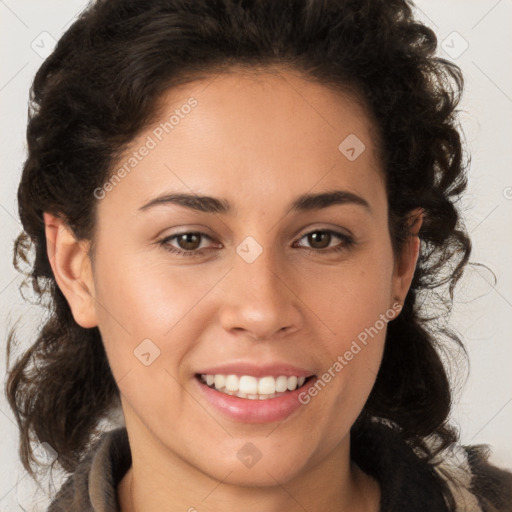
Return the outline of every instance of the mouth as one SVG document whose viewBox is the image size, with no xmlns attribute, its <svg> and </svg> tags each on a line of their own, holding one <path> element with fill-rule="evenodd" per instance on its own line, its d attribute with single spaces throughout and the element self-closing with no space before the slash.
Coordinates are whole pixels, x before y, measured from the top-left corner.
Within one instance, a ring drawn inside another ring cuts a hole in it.
<svg viewBox="0 0 512 512">
<path fill-rule="evenodd" d="M 310 386 L 314 386 L 317 378 L 312 369 L 303 368 L 285 361 L 276 361 L 272 362 L 268 361 L 258 363 L 251 361 L 235 361 L 207 368 L 203 367 L 193 375 L 199 394 L 204 403 L 214 414 L 218 413 L 236 422 L 260 424 L 281 421 L 291 416 L 298 417 L 302 414 L 311 414 L 312 409 L 303 407 L 302 394 L 307 393 Z"/>
<path fill-rule="evenodd" d="M 315 376 L 288 376 L 284 375 L 257 377 L 251 375 L 217 374 L 196 374 L 195 377 L 204 385 L 220 393 L 248 400 L 270 400 L 285 396 L 291 393 L 295 394 L 299 390 L 306 387 Z"/>
</svg>

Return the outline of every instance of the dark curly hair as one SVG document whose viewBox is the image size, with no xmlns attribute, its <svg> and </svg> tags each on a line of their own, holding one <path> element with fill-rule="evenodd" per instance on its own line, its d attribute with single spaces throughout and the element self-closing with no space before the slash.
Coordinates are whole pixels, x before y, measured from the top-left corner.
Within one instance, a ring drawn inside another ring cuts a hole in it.
<svg viewBox="0 0 512 512">
<path fill-rule="evenodd" d="M 99 432 L 99 426 L 119 400 L 119 392 L 108 363 L 98 328 L 83 328 L 74 321 L 68 303 L 56 283 L 47 255 L 43 211 L 65 218 L 78 239 L 94 240 L 96 200 L 93 191 L 112 175 L 114 162 L 136 135 L 157 118 L 163 93 L 172 87 L 218 73 L 231 73 L 237 68 L 286 67 L 327 86 L 355 92 L 362 99 L 380 135 L 379 148 L 386 177 L 390 234 L 396 254 L 409 233 L 410 212 L 421 207 L 425 217 L 420 231 L 421 251 L 414 278 L 400 316 L 389 324 L 382 364 L 373 390 L 353 430 L 361 429 L 375 417 L 390 422 L 427 462 L 436 455 L 425 440 L 434 435 L 445 447 L 458 438 L 447 422 L 451 406 L 451 386 L 440 354 L 451 341 L 461 342 L 439 321 L 451 306 L 454 287 L 469 259 L 471 244 L 456 207 L 456 201 L 466 188 L 466 164 L 456 110 L 464 82 L 458 67 L 436 55 L 437 41 L 434 32 L 413 18 L 412 4 L 404 0 L 98 0 L 90 5 L 71 26 L 38 71 L 32 85 L 27 134 L 28 153 L 18 191 L 19 213 L 24 230 L 15 243 L 15 264 L 20 271 L 24 263 L 35 292 L 49 306 L 49 317 L 31 346 L 10 368 L 5 390 L 21 431 L 20 456 L 26 470 L 32 474 L 31 435 L 58 451 L 58 464 L 71 473 Z M 13 330 L 8 341 L 8 360 L 16 338 Z"/>
</svg>

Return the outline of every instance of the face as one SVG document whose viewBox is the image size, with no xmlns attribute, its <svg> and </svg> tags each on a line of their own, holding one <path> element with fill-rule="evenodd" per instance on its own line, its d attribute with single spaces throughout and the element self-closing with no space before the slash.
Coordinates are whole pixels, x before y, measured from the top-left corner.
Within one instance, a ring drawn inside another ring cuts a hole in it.
<svg viewBox="0 0 512 512">
<path fill-rule="evenodd" d="M 189 84 L 168 92 L 160 118 L 134 141 L 126 155 L 115 165 L 116 176 L 100 190 L 92 276 L 87 285 L 94 299 L 78 321 L 99 326 L 113 374 L 119 387 L 129 436 L 140 444 L 139 455 L 163 467 L 171 460 L 220 480 L 249 485 L 267 485 L 296 478 L 323 462 L 348 455 L 349 431 L 371 391 L 381 361 L 387 322 L 398 314 L 396 303 L 404 298 L 416 260 L 414 254 L 400 266 L 393 253 L 388 226 L 387 198 L 374 127 L 357 100 L 286 71 L 256 75 L 235 73 Z"/>
</svg>

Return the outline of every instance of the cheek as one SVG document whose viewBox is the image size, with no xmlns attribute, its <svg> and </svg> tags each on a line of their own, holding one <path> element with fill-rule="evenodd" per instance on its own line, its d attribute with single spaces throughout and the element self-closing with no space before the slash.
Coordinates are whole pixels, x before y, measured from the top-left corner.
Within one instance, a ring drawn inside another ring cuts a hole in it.
<svg viewBox="0 0 512 512">
<path fill-rule="evenodd" d="M 149 262 L 143 258 L 121 256 L 117 261 L 117 265 L 109 269 L 100 267 L 97 270 L 97 279 L 99 286 L 97 291 L 98 299 L 111 314 L 99 313 L 106 324 L 112 323 L 113 317 L 133 336 L 162 338 L 169 334 L 181 320 L 195 313 L 199 304 L 204 296 L 219 280 L 216 270 L 212 267 L 203 266 L 201 270 L 191 265 L 176 266 Z"/>
<path fill-rule="evenodd" d="M 115 260 L 116 264 L 112 266 L 106 258 L 95 268 L 99 327 L 112 372 L 122 394 L 142 418 L 152 418 L 152 421 L 166 422 L 167 404 L 172 402 L 174 410 L 181 410 L 183 397 L 176 383 L 179 378 L 180 363 L 199 337 L 199 328 L 202 324 L 196 321 L 199 308 L 194 308 L 204 294 L 208 281 L 199 283 L 188 274 L 167 267 L 148 264 L 135 258 L 120 254 Z"/>
<path fill-rule="evenodd" d="M 392 290 L 393 256 L 391 246 L 383 241 L 379 250 L 366 251 L 349 263 L 330 268 L 309 276 L 307 283 L 316 283 L 315 286 L 309 285 L 301 292 L 311 306 L 322 327 L 322 340 L 323 364 L 324 374 L 318 377 L 324 382 L 318 385 L 319 391 L 323 393 L 323 384 L 330 389 L 329 396 L 331 402 L 332 420 L 336 425 L 347 412 L 354 413 L 355 420 L 373 386 L 381 362 L 388 322 L 395 318 L 398 312 L 390 301 Z"/>
<path fill-rule="evenodd" d="M 395 317 L 397 312 L 389 303 L 389 294 L 386 285 L 376 286 L 375 273 L 362 271 L 336 283 L 334 279 L 330 281 L 330 288 L 324 288 L 331 291 L 331 300 L 324 300 L 323 308 L 320 312 L 322 324 L 326 327 L 320 330 L 325 333 L 317 349 L 322 358 L 322 370 L 314 387 L 309 389 L 306 395 L 302 397 L 303 403 L 315 401 L 322 404 L 324 431 L 324 440 L 327 446 L 334 446 L 339 440 L 339 431 L 348 431 L 359 415 L 374 385 L 382 359 L 388 322 Z"/>
<path fill-rule="evenodd" d="M 303 278 L 300 295 L 323 324 L 331 347 L 341 349 L 366 329 L 372 327 L 387 310 L 389 315 L 394 313 L 390 299 L 392 295 L 392 283 L 394 259 L 390 244 L 385 238 L 375 249 L 362 251 L 352 258 L 337 265 L 322 267 L 318 265 L 310 268 Z"/>
<path fill-rule="evenodd" d="M 221 279 L 222 271 L 207 265 L 199 268 L 192 265 L 175 266 L 159 263 L 151 263 L 146 259 L 120 253 L 111 259 L 103 258 L 95 269 L 97 315 L 100 331 L 114 376 L 118 381 L 130 372 L 130 381 L 136 374 L 139 384 L 161 376 L 166 383 L 154 381 L 156 388 L 165 389 L 169 387 L 169 374 L 179 378 L 180 363 L 200 339 L 206 324 L 205 318 L 211 314 L 205 308 L 207 294 Z M 144 365 L 149 358 L 150 367 Z M 165 368 L 169 373 L 160 374 Z M 127 379 L 122 382 L 126 385 Z"/>
</svg>

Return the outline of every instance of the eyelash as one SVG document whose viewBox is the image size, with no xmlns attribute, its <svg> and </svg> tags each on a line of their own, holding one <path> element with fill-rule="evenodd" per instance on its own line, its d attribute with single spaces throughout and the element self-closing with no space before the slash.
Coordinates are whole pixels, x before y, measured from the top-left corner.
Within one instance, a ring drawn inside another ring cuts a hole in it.
<svg viewBox="0 0 512 512">
<path fill-rule="evenodd" d="M 356 242 L 348 235 L 331 230 L 325 229 L 317 229 L 304 234 L 299 240 L 314 233 L 328 233 L 337 237 L 342 240 L 341 244 L 328 249 L 312 249 L 305 247 L 301 247 L 310 254 L 338 253 L 350 249 Z M 164 250 L 176 255 L 188 257 L 193 257 L 202 256 L 205 249 L 199 250 L 183 250 L 168 245 L 170 241 L 184 235 L 191 234 L 199 235 L 203 238 L 212 239 L 204 233 L 198 232 L 183 232 L 170 236 L 158 241 L 158 244 L 164 248 Z"/>
</svg>

